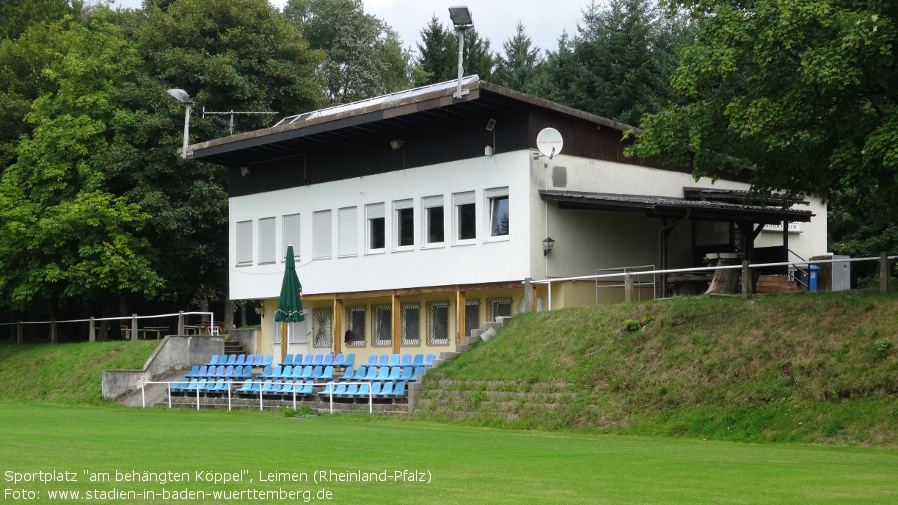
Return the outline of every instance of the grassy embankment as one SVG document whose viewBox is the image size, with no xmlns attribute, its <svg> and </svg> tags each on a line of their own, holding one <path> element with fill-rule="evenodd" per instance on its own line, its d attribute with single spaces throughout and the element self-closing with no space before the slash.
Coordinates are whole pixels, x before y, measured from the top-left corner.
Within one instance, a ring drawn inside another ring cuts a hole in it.
<svg viewBox="0 0 898 505">
<path fill-rule="evenodd" d="M 483 425 L 556 430 L 572 428 L 627 434 L 687 436 L 740 441 L 780 441 L 898 446 L 898 295 L 821 293 L 812 295 L 757 297 L 749 301 L 730 298 L 683 298 L 637 304 L 591 307 L 517 316 L 489 343 L 481 343 L 428 375 L 428 381 L 444 378 L 466 381 L 467 409 L 477 411 L 490 387 L 477 381 L 506 381 L 509 389 L 544 381 L 563 383 L 567 394 L 552 410 L 522 402 L 516 412 L 520 417 L 509 421 L 491 414 L 488 407 L 468 422 Z M 441 417 L 438 411 L 429 417 Z"/>
</svg>

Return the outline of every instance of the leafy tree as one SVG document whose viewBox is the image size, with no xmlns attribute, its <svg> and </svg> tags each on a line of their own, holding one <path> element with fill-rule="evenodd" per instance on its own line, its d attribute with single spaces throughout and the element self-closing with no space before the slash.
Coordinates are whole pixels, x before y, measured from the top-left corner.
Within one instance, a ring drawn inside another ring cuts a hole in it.
<svg viewBox="0 0 898 505">
<path fill-rule="evenodd" d="M 89 299 L 101 292 L 137 293 L 153 297 L 163 283 L 151 266 L 149 242 L 138 234 L 149 217 L 136 205 L 110 192 L 110 181 L 121 168 L 116 161 L 122 142 L 121 132 L 134 118 L 124 105 L 135 88 L 134 76 L 140 65 L 136 50 L 114 25 L 98 15 L 89 28 L 69 21 L 57 22 L 37 31 L 57 34 L 42 49 L 53 54 L 43 69 L 47 84 L 55 88 L 34 101 L 26 118 L 34 131 L 22 137 L 17 146 L 17 160 L 3 174 L 0 186 L 0 294 L 12 307 L 23 308 L 35 303 L 45 305 L 53 313 L 61 302 Z M 35 38 L 23 38 L 29 43 L 36 42 Z"/>
<path fill-rule="evenodd" d="M 775 188 L 827 196 L 850 190 L 867 196 L 867 209 L 884 212 L 886 216 L 898 217 L 898 154 L 898 59 L 896 55 L 898 4 L 873 0 L 840 1 L 810 0 L 799 2 L 759 0 L 748 3 L 713 0 L 665 1 L 670 8 L 685 7 L 699 23 L 699 41 L 683 51 L 681 64 L 671 82 L 687 103 L 673 104 L 643 121 L 644 132 L 638 135 L 633 153 L 644 156 L 657 155 L 668 161 L 682 160 L 688 149 L 694 153 L 695 175 L 750 169 L 753 185 L 762 190 Z"/>
<path fill-rule="evenodd" d="M 407 88 L 410 83 L 408 67 L 409 55 L 403 51 L 396 33 L 381 20 L 364 12 L 364 6 L 361 0 L 289 0 L 283 12 L 286 16 L 303 34 L 312 49 L 321 51 L 325 54 L 320 70 L 324 82 L 327 102 L 331 104 L 347 103 Z"/>
<path fill-rule="evenodd" d="M 674 52 L 679 42 L 678 37 L 687 32 L 680 18 L 666 20 L 660 16 L 660 11 L 651 6 L 649 0 L 611 0 L 606 9 L 601 9 L 593 0 L 583 12 L 583 19 L 574 38 L 563 36 L 559 41 L 559 50 L 549 55 L 545 71 L 534 88 L 537 95 L 583 110 L 630 124 L 636 124 L 644 113 L 660 111 L 674 96 L 667 80 L 674 69 Z"/>
<path fill-rule="evenodd" d="M 419 56 L 417 63 L 416 85 L 426 85 L 456 79 L 458 74 L 458 38 L 454 30 L 443 26 L 434 14 L 429 23 L 421 32 L 421 41 L 418 45 Z M 481 79 L 489 80 L 493 71 L 494 59 L 489 47 L 489 39 L 482 39 L 475 28 L 471 28 L 465 31 L 465 41 L 463 51 L 464 71 L 465 75 L 477 74 Z"/>
<path fill-rule="evenodd" d="M 536 73 L 536 68 L 541 62 L 538 48 L 533 47 L 530 37 L 526 35 L 524 26 L 520 21 L 517 26 L 515 35 L 503 43 L 504 55 L 496 57 L 496 68 L 493 79 L 497 84 L 523 92 L 529 92 L 530 84 Z"/>
<path fill-rule="evenodd" d="M 79 1 L 59 0 L 3 0 L 0 4 L 0 39 L 14 39 L 21 35 L 31 25 L 47 21 L 56 21 L 69 14 L 78 14 L 82 8 L 83 2 Z"/>
</svg>

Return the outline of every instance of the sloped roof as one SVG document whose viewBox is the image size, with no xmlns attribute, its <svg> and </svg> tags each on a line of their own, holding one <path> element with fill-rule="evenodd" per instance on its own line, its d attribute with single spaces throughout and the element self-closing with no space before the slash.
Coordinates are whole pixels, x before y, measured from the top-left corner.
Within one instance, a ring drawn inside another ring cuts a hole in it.
<svg viewBox="0 0 898 505">
<path fill-rule="evenodd" d="M 553 190 L 541 190 L 539 193 L 544 200 L 557 201 L 561 207 L 617 211 L 643 212 L 651 217 L 662 218 L 681 218 L 688 217 L 692 219 L 728 221 L 749 221 L 765 224 L 776 224 L 784 221 L 795 222 L 809 222 L 814 215 L 811 211 L 805 210 L 785 209 L 776 206 L 748 205 L 711 200 L 697 200 L 693 199 L 646 195 L 631 195 Z"/>
</svg>

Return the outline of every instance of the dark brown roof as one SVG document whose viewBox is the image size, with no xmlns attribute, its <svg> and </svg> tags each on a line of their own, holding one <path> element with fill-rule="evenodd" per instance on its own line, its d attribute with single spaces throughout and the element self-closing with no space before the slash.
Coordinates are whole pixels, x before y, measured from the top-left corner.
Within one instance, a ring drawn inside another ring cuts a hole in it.
<svg viewBox="0 0 898 505">
<path fill-rule="evenodd" d="M 717 221 L 748 221 L 765 224 L 776 224 L 784 221 L 795 222 L 809 222 L 814 215 L 811 211 L 790 209 L 774 206 L 748 205 L 709 200 L 697 200 L 693 199 L 646 195 L 631 195 L 552 190 L 541 190 L 540 195 L 544 200 L 557 201 L 562 208 L 577 208 L 599 210 L 643 212 L 650 217 L 680 219 L 688 216 L 691 219 Z"/>
</svg>

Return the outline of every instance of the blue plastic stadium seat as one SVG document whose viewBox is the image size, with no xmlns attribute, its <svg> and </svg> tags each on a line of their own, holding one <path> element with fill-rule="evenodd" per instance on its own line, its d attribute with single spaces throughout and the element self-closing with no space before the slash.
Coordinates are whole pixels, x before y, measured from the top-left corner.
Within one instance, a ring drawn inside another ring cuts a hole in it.
<svg viewBox="0 0 898 505">
<path fill-rule="evenodd" d="M 410 366 L 402 367 L 400 376 L 398 380 L 407 381 L 414 380 L 414 367 Z"/>
<path fill-rule="evenodd" d="M 252 379 L 246 379 L 243 384 L 243 386 L 235 390 L 235 393 L 240 394 L 248 394 L 253 392 L 253 387 L 256 382 Z"/>
<path fill-rule="evenodd" d="M 332 364 L 335 366 L 345 366 L 345 357 L 344 353 L 338 353 L 334 358 L 334 360 Z"/>
<path fill-rule="evenodd" d="M 241 354 L 237 356 L 236 360 L 235 365 L 242 365 L 246 364 L 246 356 L 245 354 Z"/>
<path fill-rule="evenodd" d="M 377 362 L 378 356 L 376 355 L 370 355 L 367 360 L 365 364 L 365 366 L 377 366 Z"/>
<path fill-rule="evenodd" d="M 322 361 L 322 365 L 325 366 L 329 366 L 334 365 L 334 358 L 333 354 L 325 354 L 323 357 Z"/>
<path fill-rule="evenodd" d="M 337 378 L 340 380 L 351 380 L 355 371 L 353 366 L 347 366 L 344 371 L 343 375 Z"/>
<path fill-rule="evenodd" d="M 403 354 L 401 359 L 400 366 L 411 366 L 412 356 L 411 354 Z"/>
<path fill-rule="evenodd" d="M 406 382 L 400 382 L 395 385 L 392 393 L 393 394 L 389 395 L 395 398 L 402 397 L 405 395 Z"/>
<path fill-rule="evenodd" d="M 311 377 L 312 379 L 316 379 L 320 378 L 321 375 L 323 375 L 323 367 L 320 365 L 315 365 L 313 369 Z"/>
<path fill-rule="evenodd" d="M 211 357 L 211 358 L 208 363 L 205 364 L 210 365 L 218 365 L 219 363 L 218 364 L 219 355 L 215 354 Z"/>
<path fill-rule="evenodd" d="M 424 363 L 424 355 L 422 354 L 415 354 L 412 362 L 412 366 L 416 366 L 423 365 Z"/>
<path fill-rule="evenodd" d="M 374 367 L 369 367 L 366 375 L 362 378 L 356 377 L 357 379 L 364 380 L 372 381 L 377 379 L 376 378 L 378 373 L 378 368 Z"/>
<path fill-rule="evenodd" d="M 371 385 L 371 394 L 372 396 L 377 397 L 381 395 L 381 391 L 382 383 L 378 382 L 376 382 Z"/>
<path fill-rule="evenodd" d="M 389 376 L 392 368 L 388 366 L 384 366 L 379 369 L 377 374 L 373 380 L 380 381 L 384 381 L 389 380 Z"/>
<path fill-rule="evenodd" d="M 273 360 L 273 356 L 270 354 L 266 355 L 257 357 L 256 364 L 256 366 L 263 366 L 272 364 Z"/>
<path fill-rule="evenodd" d="M 369 396 L 370 388 L 371 387 L 367 384 L 361 384 L 358 388 L 357 392 L 353 395 L 360 397 L 364 396 L 365 397 Z"/>
<path fill-rule="evenodd" d="M 176 378 L 169 386 L 169 392 L 171 393 L 180 392 L 181 384 L 186 383 L 186 379 L 178 378 Z"/>
<path fill-rule="evenodd" d="M 360 366 L 359 368 L 355 370 L 355 374 L 352 376 L 346 378 L 346 380 L 356 380 L 364 377 L 367 373 L 367 371 L 368 367 L 364 366 Z"/>
<path fill-rule="evenodd" d="M 417 381 L 419 377 L 425 374 L 425 367 L 423 366 L 422 366 L 415 367 L 413 379 Z"/>
<path fill-rule="evenodd" d="M 390 367 L 389 372 L 388 378 L 383 380 L 387 381 L 396 381 L 401 380 L 401 375 L 404 367 L 396 366 L 394 367 Z"/>
<path fill-rule="evenodd" d="M 303 354 L 295 354 L 293 358 L 293 362 L 291 363 L 294 367 L 299 365 L 300 367 L 302 364 L 303 358 Z"/>
<path fill-rule="evenodd" d="M 271 366 L 268 366 L 263 369 L 263 372 L 258 376 L 261 377 L 266 377 L 270 375 L 271 373 Z M 245 368 L 252 368 L 251 365 L 245 365 Z"/>
<path fill-rule="evenodd" d="M 343 365 L 346 366 L 354 365 L 355 361 L 355 355 L 354 353 L 350 353 L 345 356 L 345 357 Z"/>
<path fill-rule="evenodd" d="M 246 356 L 244 364 L 253 365 L 255 364 L 255 354 L 248 354 Z"/>
<path fill-rule="evenodd" d="M 338 384 L 334 392 L 335 397 L 336 396 L 345 396 L 347 392 L 347 385 L 345 384 Z"/>
<path fill-rule="evenodd" d="M 394 384 L 391 382 L 387 382 L 383 384 L 381 391 L 380 390 L 379 396 L 384 397 L 392 395 Z"/>
<path fill-rule="evenodd" d="M 356 384 L 351 384 L 349 385 L 348 385 L 344 393 L 342 394 L 345 396 L 351 396 L 349 397 L 356 395 L 358 392 L 358 385 Z"/>
<path fill-rule="evenodd" d="M 293 354 L 287 354 L 283 362 L 280 363 L 281 366 L 291 365 L 292 367 L 293 361 Z"/>
<path fill-rule="evenodd" d="M 335 383 L 327 383 L 325 387 L 325 388 L 318 394 L 324 396 L 328 396 L 334 393 L 335 391 Z"/>
<path fill-rule="evenodd" d="M 311 365 L 307 365 L 303 367 L 303 369 L 302 373 L 299 377 L 303 379 L 307 379 L 312 378 L 313 371 L 313 367 Z"/>
<path fill-rule="evenodd" d="M 388 354 L 383 354 L 379 356 L 378 362 L 378 366 L 385 366 L 389 364 L 390 359 L 390 355 Z"/>
<path fill-rule="evenodd" d="M 329 365 L 325 367 L 323 373 L 319 376 L 316 378 L 320 381 L 325 380 L 331 380 L 333 379 L 333 375 L 334 367 Z"/>
<path fill-rule="evenodd" d="M 197 377 L 199 372 L 199 366 L 197 365 L 193 365 L 189 373 L 185 375 L 185 378 L 188 379 Z"/>
<path fill-rule="evenodd" d="M 237 356 L 232 354 L 233 355 L 228 355 L 228 356 L 227 360 L 225 364 L 234 365 L 236 365 Z"/>
<path fill-rule="evenodd" d="M 323 355 L 321 354 L 315 354 L 313 360 L 313 365 L 321 365 L 323 362 Z"/>
<path fill-rule="evenodd" d="M 428 367 L 433 366 L 433 364 L 436 358 L 436 354 L 427 354 L 424 361 L 424 366 Z"/>
<path fill-rule="evenodd" d="M 224 377 L 227 378 L 232 378 L 235 374 L 235 369 L 233 365 L 227 365 L 224 370 Z"/>
</svg>

